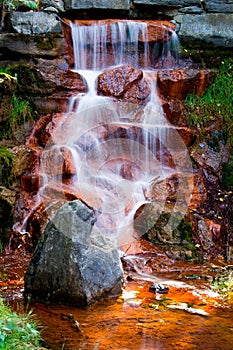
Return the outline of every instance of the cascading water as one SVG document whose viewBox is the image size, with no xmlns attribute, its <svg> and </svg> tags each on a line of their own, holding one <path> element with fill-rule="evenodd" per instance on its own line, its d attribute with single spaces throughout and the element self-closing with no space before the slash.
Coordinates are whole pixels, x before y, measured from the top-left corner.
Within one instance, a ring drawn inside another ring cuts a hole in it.
<svg viewBox="0 0 233 350">
<path fill-rule="evenodd" d="M 74 70 L 83 76 L 87 84 L 88 92 L 84 95 L 79 95 L 71 99 L 69 109 L 62 122 L 53 134 L 53 147 L 48 146 L 44 151 L 41 158 L 41 175 L 43 179 L 43 185 L 40 190 L 40 195 L 48 206 L 61 200 L 61 193 L 65 194 L 66 188 L 95 210 L 96 218 L 95 226 L 106 234 L 113 240 L 114 244 L 121 245 L 130 243 L 135 238 L 135 214 L 139 208 L 152 201 L 148 195 L 151 184 L 160 183 L 173 174 L 181 173 L 179 161 L 182 152 L 183 159 L 188 155 L 183 152 L 184 146 L 176 131 L 170 126 L 164 117 L 161 105 L 156 92 L 156 82 L 149 70 L 152 50 L 148 43 L 147 24 L 142 22 L 121 21 L 113 24 L 94 24 L 90 26 L 70 23 L 74 54 Z M 145 68 L 144 75 L 150 85 L 151 93 L 149 102 L 140 109 L 140 122 L 135 122 L 134 113 L 138 113 L 136 104 L 128 103 L 126 108 L 119 108 L 119 103 L 108 97 L 98 96 L 96 92 L 96 79 L 102 71 L 113 66 L 129 64 Z M 172 138 L 176 140 L 176 153 L 172 155 L 174 166 L 164 165 L 161 161 L 164 146 L 172 152 Z M 73 168 L 72 175 L 65 185 L 63 180 L 64 154 L 68 155 Z M 156 207 L 153 224 L 163 209 L 165 202 L 161 202 Z M 61 188 L 58 198 L 51 198 L 50 191 L 51 187 Z M 171 54 L 169 44 L 174 52 L 174 45 L 170 42 L 163 50 L 163 57 Z M 182 161 L 182 173 L 188 171 L 187 162 Z M 120 127 L 124 132 L 124 139 L 116 134 Z M 183 196 L 179 203 L 179 193 L 177 198 L 178 206 L 183 200 Z M 144 47 L 139 52 L 139 45 Z M 141 235 L 146 232 L 137 232 Z"/>
</svg>

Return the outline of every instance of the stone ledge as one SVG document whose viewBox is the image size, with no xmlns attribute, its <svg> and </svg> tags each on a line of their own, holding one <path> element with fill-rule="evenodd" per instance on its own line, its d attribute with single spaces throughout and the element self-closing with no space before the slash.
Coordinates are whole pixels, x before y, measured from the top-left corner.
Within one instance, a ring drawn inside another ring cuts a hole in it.
<svg viewBox="0 0 233 350">
<path fill-rule="evenodd" d="M 81 1 L 77 0 L 65 0 L 64 2 L 65 6 L 65 10 L 69 10 L 90 9 L 101 9 L 122 10 L 129 10 L 130 6 L 130 0 L 117 0 L 119 1 L 111 0 L 85 0 Z"/>
<path fill-rule="evenodd" d="M 185 14 L 180 14 L 174 17 L 174 19 L 180 26 L 178 33 L 180 39 L 192 41 L 196 40 L 201 41 L 212 44 L 216 46 L 229 48 L 233 46 L 233 25 L 232 27 L 233 19 L 233 14 L 219 14 L 210 13 L 208 14 L 197 15 Z"/>
</svg>

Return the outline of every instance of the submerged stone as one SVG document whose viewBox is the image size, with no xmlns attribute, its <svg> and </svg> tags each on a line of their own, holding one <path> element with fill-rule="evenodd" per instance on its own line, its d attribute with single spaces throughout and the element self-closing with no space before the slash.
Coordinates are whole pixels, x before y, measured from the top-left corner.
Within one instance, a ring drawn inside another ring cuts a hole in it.
<svg viewBox="0 0 233 350">
<path fill-rule="evenodd" d="M 94 225 L 95 219 L 93 211 L 80 201 L 77 200 L 72 202 L 67 203 L 59 209 L 54 218 L 48 224 L 40 241 L 37 246 L 25 276 L 25 293 L 41 300 L 49 300 L 66 304 L 83 305 L 88 305 L 106 296 L 119 294 L 121 290 L 123 278 L 123 272 L 117 249 L 112 244 L 109 240 L 96 230 Z"/>
</svg>

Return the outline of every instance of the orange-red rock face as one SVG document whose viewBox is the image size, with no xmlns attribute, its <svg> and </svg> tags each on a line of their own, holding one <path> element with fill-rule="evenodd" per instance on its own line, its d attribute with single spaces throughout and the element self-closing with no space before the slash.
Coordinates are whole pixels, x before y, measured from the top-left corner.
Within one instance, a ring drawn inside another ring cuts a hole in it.
<svg viewBox="0 0 233 350">
<path fill-rule="evenodd" d="M 97 86 L 97 90 L 99 95 L 109 96 L 125 100 L 134 103 L 138 103 L 140 104 L 146 101 L 150 94 L 150 89 L 147 82 L 143 77 L 143 73 L 141 69 L 137 69 L 130 65 L 125 65 L 119 67 L 113 68 L 109 70 L 104 71 L 101 75 L 98 76 Z"/>
<path fill-rule="evenodd" d="M 186 69 L 181 69 L 163 70 L 158 72 L 158 90 L 160 94 L 166 98 L 173 99 L 178 99 L 183 100 L 188 94 L 193 93 L 197 95 L 201 95 L 208 86 L 213 82 L 214 76 L 213 71 L 209 70 L 202 70 L 190 68 L 184 68 Z"/>
</svg>

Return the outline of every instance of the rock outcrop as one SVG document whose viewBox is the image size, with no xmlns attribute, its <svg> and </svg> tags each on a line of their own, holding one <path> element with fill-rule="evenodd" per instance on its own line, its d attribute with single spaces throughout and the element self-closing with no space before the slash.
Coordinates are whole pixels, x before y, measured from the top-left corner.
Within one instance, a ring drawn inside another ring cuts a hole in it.
<svg viewBox="0 0 233 350">
<path fill-rule="evenodd" d="M 62 31 L 61 22 L 57 19 L 55 15 L 45 12 L 27 12 L 13 11 L 10 17 L 10 24 L 13 30 L 14 31 L 21 34 L 31 35 L 36 34 L 55 33 L 61 33 Z"/>
<path fill-rule="evenodd" d="M 179 26 L 178 35 L 183 41 L 190 42 L 198 41 L 218 47 L 233 48 L 233 28 L 232 24 L 233 20 L 233 14 L 215 13 L 204 13 L 202 14 L 179 14 L 174 17 L 174 19 Z"/>
</svg>

